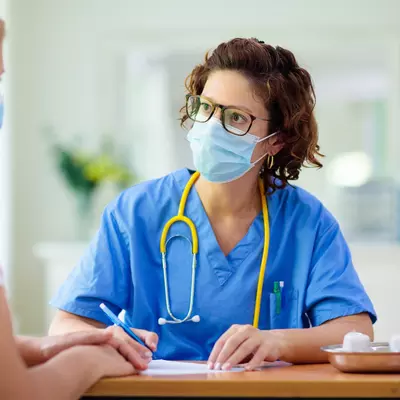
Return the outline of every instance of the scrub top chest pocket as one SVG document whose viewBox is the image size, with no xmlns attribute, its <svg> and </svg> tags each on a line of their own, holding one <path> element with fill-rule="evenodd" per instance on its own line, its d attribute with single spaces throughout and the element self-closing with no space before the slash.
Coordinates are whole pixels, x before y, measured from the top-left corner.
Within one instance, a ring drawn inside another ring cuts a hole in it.
<svg viewBox="0 0 400 400">
<path fill-rule="evenodd" d="M 280 287 L 279 282 L 275 282 L 273 290 L 269 295 L 269 329 L 289 329 L 298 327 L 297 319 L 298 313 L 298 290 L 290 287 Z"/>
</svg>

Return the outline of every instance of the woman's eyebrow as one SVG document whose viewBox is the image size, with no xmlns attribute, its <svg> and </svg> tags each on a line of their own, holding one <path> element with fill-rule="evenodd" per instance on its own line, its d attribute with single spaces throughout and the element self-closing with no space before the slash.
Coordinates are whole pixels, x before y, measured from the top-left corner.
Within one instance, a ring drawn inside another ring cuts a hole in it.
<svg viewBox="0 0 400 400">
<path fill-rule="evenodd" d="M 230 104 L 232 105 L 226 105 L 225 107 L 235 108 L 240 109 L 249 113 L 249 114 L 253 114 L 254 112 L 248 108 L 242 105 L 236 105 Z M 218 102 L 216 102 L 210 97 L 206 95 L 200 95 L 203 97 L 214 103 L 218 104 Z"/>
</svg>

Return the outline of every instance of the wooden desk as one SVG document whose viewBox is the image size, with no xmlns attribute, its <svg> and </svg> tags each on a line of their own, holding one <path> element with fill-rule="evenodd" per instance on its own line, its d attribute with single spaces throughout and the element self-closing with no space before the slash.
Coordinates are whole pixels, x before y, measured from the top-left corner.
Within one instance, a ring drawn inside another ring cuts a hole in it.
<svg viewBox="0 0 400 400">
<path fill-rule="evenodd" d="M 102 380 L 87 393 L 87 399 L 100 398 L 138 398 L 142 397 L 151 398 L 169 397 L 174 398 L 203 398 L 207 397 L 250 398 L 291 398 L 295 397 L 306 398 L 368 398 L 375 397 L 400 398 L 400 374 L 392 375 L 375 375 L 347 374 L 338 371 L 329 365 L 305 365 L 303 366 L 289 366 L 268 368 L 261 371 L 230 373 L 157 377 L 141 376 Z"/>
</svg>

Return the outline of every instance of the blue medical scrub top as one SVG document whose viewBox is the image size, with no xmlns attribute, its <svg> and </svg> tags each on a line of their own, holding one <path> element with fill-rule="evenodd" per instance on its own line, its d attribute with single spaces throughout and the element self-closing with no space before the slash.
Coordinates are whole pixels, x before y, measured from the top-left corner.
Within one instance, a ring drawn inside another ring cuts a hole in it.
<svg viewBox="0 0 400 400">
<path fill-rule="evenodd" d="M 163 275 L 159 245 L 163 227 L 170 218 L 176 215 L 183 190 L 192 172 L 184 168 L 162 178 L 142 183 L 125 191 L 105 209 L 99 230 L 79 263 L 58 291 L 51 304 L 61 310 L 110 324 L 98 305 L 103 302 L 115 313 L 125 310 L 125 320 L 130 326 L 156 332 L 160 339 L 156 357 L 173 360 L 206 360 L 218 338 L 233 324 L 252 324 L 257 284 L 263 248 L 264 230 L 262 212 L 254 221 L 245 236 L 226 257 L 221 251 L 204 208 L 194 186 L 189 194 L 185 214 L 192 219 L 198 231 L 199 251 L 193 314 L 202 317 L 199 323 L 188 322 L 181 324 L 158 325 L 159 316 L 169 319 L 164 294 Z M 270 223 L 270 246 L 263 292 L 259 329 L 305 328 L 318 325 L 335 318 L 367 312 L 375 323 L 375 312 L 353 266 L 350 252 L 337 222 L 316 198 L 301 188 L 288 186 L 275 192 L 267 197 Z M 190 244 L 184 239 L 177 237 L 169 242 L 167 249 L 168 279 L 172 312 L 180 319 L 186 315 L 189 304 L 192 254 Z M 281 310 L 277 314 L 273 281 L 284 281 Z M 190 231 L 184 224 L 179 223 L 172 226 L 169 236 L 184 235 L 190 238 Z"/>
</svg>

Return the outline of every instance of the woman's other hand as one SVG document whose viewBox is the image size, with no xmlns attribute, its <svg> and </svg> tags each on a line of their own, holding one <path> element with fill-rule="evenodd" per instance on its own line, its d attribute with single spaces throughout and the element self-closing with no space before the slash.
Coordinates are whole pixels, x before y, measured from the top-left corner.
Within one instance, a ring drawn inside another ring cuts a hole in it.
<svg viewBox="0 0 400 400">
<path fill-rule="evenodd" d="M 257 329 L 250 325 L 232 325 L 218 340 L 215 344 L 209 358 L 208 363 L 210 369 L 218 369 L 229 370 L 234 366 L 244 362 L 246 363 L 245 369 L 251 370 L 259 366 L 265 361 L 273 362 L 279 359 L 282 347 L 282 343 L 279 335 L 275 335 L 273 331 L 264 331 Z"/>
</svg>

